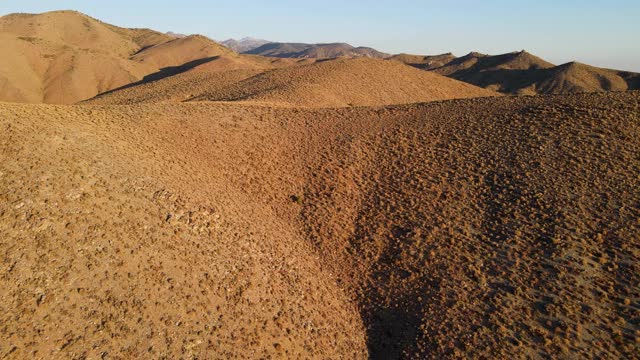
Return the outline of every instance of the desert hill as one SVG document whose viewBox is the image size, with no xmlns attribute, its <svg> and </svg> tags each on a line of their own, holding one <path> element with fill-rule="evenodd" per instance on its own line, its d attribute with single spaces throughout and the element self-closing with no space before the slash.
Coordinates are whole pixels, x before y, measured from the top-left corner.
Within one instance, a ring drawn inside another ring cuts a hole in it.
<svg viewBox="0 0 640 360">
<path fill-rule="evenodd" d="M 72 11 L 55 11 L 41 14 L 11 14 L 0 17 L 0 33 L 13 35 L 31 43 L 42 43 L 55 45 L 62 44 L 72 48 L 87 49 L 105 52 L 114 56 L 126 57 L 131 55 L 141 48 L 171 40 L 170 36 L 146 29 L 129 29 L 119 28 L 105 23 L 78 12 Z"/>
<path fill-rule="evenodd" d="M 554 68 L 554 65 L 527 52 L 523 51 L 493 56 L 477 53 L 471 53 L 465 56 L 454 59 L 450 62 L 438 68 L 432 69 L 434 72 L 496 91 L 512 94 L 530 94 L 532 85 L 541 79 L 542 69 Z"/>
<path fill-rule="evenodd" d="M 0 60 L 0 101 L 71 104 L 140 80 L 167 67 L 180 66 L 187 62 L 232 52 L 210 40 L 197 36 L 192 36 L 181 39 L 147 29 L 126 29 L 107 24 L 80 13 L 72 11 L 57 11 L 43 14 L 10 14 L 0 18 L 0 46 L 3 56 Z"/>
<path fill-rule="evenodd" d="M 396 61 L 418 68 L 425 70 L 430 70 L 441 67 L 453 61 L 456 57 L 450 53 L 446 53 L 448 54 L 425 56 L 421 55 L 403 54 L 399 54 L 389 57 L 389 60 Z"/>
<path fill-rule="evenodd" d="M 413 68 L 399 63 L 374 59 L 358 58 L 323 61 L 308 65 L 272 70 L 247 79 L 228 87 L 196 96 L 191 100 L 198 101 L 252 101 L 275 104 L 316 107 L 331 107 L 380 105 L 422 102 L 458 98 L 493 96 L 498 94 L 477 87 Z"/>
<path fill-rule="evenodd" d="M 522 51 L 492 56 L 474 52 L 458 58 L 453 59 L 436 70 L 438 73 L 449 76 L 454 76 L 462 74 L 466 72 L 471 73 L 504 70 L 526 70 L 552 68 L 554 65 L 525 51 Z"/>
<path fill-rule="evenodd" d="M 268 43 L 261 46 L 245 52 L 247 54 L 275 57 L 292 58 L 313 58 L 322 59 L 342 57 L 357 58 L 355 57 L 385 58 L 391 55 L 383 53 L 371 48 L 365 47 L 357 47 L 344 43 L 316 44 L 292 43 Z"/>
<path fill-rule="evenodd" d="M 525 51 L 521 51 L 494 56 L 473 52 L 462 57 L 452 59 L 446 63 L 442 64 L 447 58 L 441 56 L 437 57 L 442 65 L 436 67 L 421 65 L 431 61 L 431 57 L 425 55 L 424 60 L 416 56 L 400 55 L 391 59 L 402 62 L 491 90 L 509 94 L 527 95 L 613 91 L 620 91 L 640 88 L 638 82 L 639 74 L 606 69 L 602 69 L 575 62 L 556 66 L 540 58 Z"/>
<path fill-rule="evenodd" d="M 9 358 L 269 358 L 633 358 L 637 352 L 638 324 L 634 322 L 639 293 L 640 192 L 639 92 L 524 97 L 491 97 L 399 106 L 322 109 L 251 106 L 214 103 L 146 104 L 115 106 L 0 104 L 0 258 L 0 322 L 0 354 Z"/>
<path fill-rule="evenodd" d="M 542 72 L 540 80 L 531 85 L 537 93 L 564 93 L 587 92 L 616 91 L 624 91 L 630 89 L 638 89 L 638 83 L 634 81 L 640 74 L 634 74 L 613 70 L 599 68 L 575 62 L 571 62 Z"/>
<path fill-rule="evenodd" d="M 300 66 L 313 63 L 314 59 L 304 59 L 270 58 L 250 55 L 224 54 L 186 68 L 178 67 L 161 74 L 157 78 L 152 76 L 140 81 L 99 95 L 84 102 L 86 104 L 102 104 L 119 105 L 126 104 L 187 101 L 204 94 L 222 92 L 241 81 L 269 70 L 293 66 Z"/>
<path fill-rule="evenodd" d="M 459 84 L 453 87 L 459 90 L 430 88 L 435 78 L 391 66 L 388 74 L 382 65 L 375 62 L 371 72 L 365 72 L 362 65 L 353 66 L 358 75 L 346 75 L 347 63 L 326 65 L 318 64 L 308 68 L 275 72 L 256 77 L 263 71 L 303 64 L 292 59 L 307 59 L 308 63 L 335 58 L 384 58 L 449 77 L 493 91 L 509 94 L 548 94 L 636 89 L 640 88 L 640 74 L 598 68 L 576 63 L 565 64 L 558 67 L 524 51 L 494 56 L 474 53 L 458 58 L 450 54 L 427 56 L 401 54 L 390 57 L 373 49 L 341 43 L 324 44 L 269 43 L 247 51 L 254 56 L 239 57 L 234 51 L 203 36 L 196 35 L 177 37 L 146 29 L 126 29 L 111 25 L 74 11 L 57 11 L 43 14 L 10 14 L 0 18 L 0 49 L 5 55 L 0 61 L 0 101 L 71 104 L 110 92 L 145 85 L 143 92 L 135 94 L 128 90 L 133 99 L 125 100 L 121 92 L 116 103 L 134 103 L 140 101 L 203 99 L 270 99 L 282 103 L 307 106 L 317 101 L 310 99 L 316 95 L 299 93 L 308 90 L 320 96 L 318 106 L 332 106 L 390 104 L 474 96 L 463 92 Z M 151 94 L 153 87 L 147 84 L 183 73 L 199 66 L 199 73 L 157 83 L 167 94 Z M 193 91 L 186 91 L 188 78 L 194 79 Z M 215 68 L 210 77 L 204 74 L 207 67 Z M 244 44 L 263 42 L 245 38 Z M 274 57 L 283 59 L 280 63 L 263 57 Z M 235 73 L 225 75 L 217 73 L 226 69 Z M 400 78 L 406 83 L 406 87 L 399 85 Z M 290 82 L 286 76 L 294 76 Z"/>
<path fill-rule="evenodd" d="M 194 61 L 208 59 L 223 55 L 230 55 L 234 52 L 225 47 L 201 35 L 191 35 L 185 37 L 172 40 L 147 48 L 131 57 L 131 60 L 149 65 L 158 69 L 185 64 Z"/>
<path fill-rule="evenodd" d="M 37 15 L 25 14 L 12 14 L 0 18 L 0 46 L 4 55 L 0 63 L 0 100 L 25 102 L 73 103 L 110 89 L 138 80 L 155 69 L 126 59 L 143 47 L 170 40 L 168 36 L 148 30 L 133 30 L 117 28 L 100 22 L 80 13 L 67 11 L 61 11 Z"/>
<path fill-rule="evenodd" d="M 174 101 L 245 101 L 291 106 L 332 107 L 378 105 L 421 102 L 448 99 L 499 95 L 492 92 L 434 74 L 425 72 L 397 63 L 364 58 L 333 60 L 315 62 L 311 59 L 281 59 L 242 55 L 230 57 L 220 57 L 180 75 L 103 94 L 86 102 L 93 104 L 131 104 L 139 102 Z"/>
<path fill-rule="evenodd" d="M 596 68 L 578 62 L 556 66 L 524 51 L 494 56 L 482 54 L 424 56 L 403 54 L 390 58 L 374 50 L 342 44 L 265 44 L 259 52 L 273 57 L 238 53 L 203 36 L 174 36 L 146 29 L 122 29 L 71 10 L 40 14 L 10 14 L 0 19 L 0 247 L 0 359 L 176 359 L 371 359 L 636 358 L 639 352 L 640 238 L 640 91 L 640 74 Z M 500 93 L 538 95 L 503 97 Z M 5 101 L 61 104 L 18 104 Z"/>
</svg>

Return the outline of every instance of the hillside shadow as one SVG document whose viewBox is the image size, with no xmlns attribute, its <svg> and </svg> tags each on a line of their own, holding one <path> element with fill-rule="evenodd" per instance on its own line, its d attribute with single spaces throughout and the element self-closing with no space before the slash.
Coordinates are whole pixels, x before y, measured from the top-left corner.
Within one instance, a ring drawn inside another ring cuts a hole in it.
<svg viewBox="0 0 640 360">
<path fill-rule="evenodd" d="M 368 341 L 367 341 L 370 354 L 369 359 L 374 360 L 383 359 L 387 360 L 400 359 L 404 356 L 403 352 L 407 346 L 413 342 L 418 334 L 420 323 L 418 316 L 411 312 L 396 308 L 380 308 L 373 311 L 371 315 L 371 319 L 368 325 L 367 334 Z"/>
<path fill-rule="evenodd" d="M 640 90 L 640 74 L 628 72 L 623 72 L 619 75 L 626 81 L 629 88 L 629 90 Z"/>
<path fill-rule="evenodd" d="M 499 91 L 506 93 L 513 93 L 525 88 L 529 87 L 539 82 L 552 78 L 557 68 L 552 68 L 548 69 L 530 69 L 526 70 L 514 69 L 498 69 L 476 72 L 472 69 L 462 70 L 451 75 L 452 78 L 473 84 L 482 87 L 495 86 L 499 86 Z"/>
<path fill-rule="evenodd" d="M 138 55 L 146 50 L 151 48 L 155 46 L 156 45 L 146 45 L 148 46 L 144 46 L 131 55 L 132 56 Z"/>
<path fill-rule="evenodd" d="M 99 94 L 94 97 L 97 97 L 133 87 L 153 82 L 158 81 L 171 76 L 174 76 L 192 69 L 199 66 L 218 59 L 221 56 L 213 56 L 192 61 L 176 66 L 161 68 L 158 72 L 147 75 L 140 80 Z"/>
</svg>

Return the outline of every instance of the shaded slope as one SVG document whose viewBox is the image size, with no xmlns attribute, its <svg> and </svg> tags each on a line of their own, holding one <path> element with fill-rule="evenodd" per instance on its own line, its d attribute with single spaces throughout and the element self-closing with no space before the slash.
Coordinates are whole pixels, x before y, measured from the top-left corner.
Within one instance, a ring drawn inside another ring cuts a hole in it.
<svg viewBox="0 0 640 360">
<path fill-rule="evenodd" d="M 356 57 L 385 58 L 391 55 L 366 47 L 357 47 L 344 43 L 316 44 L 292 43 L 268 43 L 261 46 L 245 52 L 247 54 L 275 57 L 290 58 L 315 58 L 322 59 L 342 57 Z"/>
<path fill-rule="evenodd" d="M 308 235 L 345 287 L 352 288 L 361 303 L 372 358 L 552 358 L 633 357 L 638 348 L 635 315 L 639 286 L 640 211 L 638 137 L 640 119 L 636 109 L 640 101 L 639 93 L 550 97 L 473 99 L 381 110 L 358 120 L 355 111 L 341 122 L 335 131 L 310 146 L 321 144 L 322 161 L 312 168 L 309 184 L 304 193 L 303 216 Z"/>
<path fill-rule="evenodd" d="M 332 107 L 393 104 L 422 102 L 446 99 L 497 95 L 492 92 L 393 62 L 380 60 L 362 58 L 354 59 L 323 61 L 310 65 L 273 70 L 248 79 L 229 87 L 195 97 L 195 101 L 254 101 L 288 105 L 319 107 Z"/>
</svg>

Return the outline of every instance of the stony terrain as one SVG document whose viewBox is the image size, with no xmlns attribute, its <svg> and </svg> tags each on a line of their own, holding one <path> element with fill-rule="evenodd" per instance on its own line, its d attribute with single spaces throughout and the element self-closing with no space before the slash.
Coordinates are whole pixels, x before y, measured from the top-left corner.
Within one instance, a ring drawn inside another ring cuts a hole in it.
<svg viewBox="0 0 640 360">
<path fill-rule="evenodd" d="M 322 109 L 213 103 L 173 103 L 120 106 L 0 105 L 0 289 L 0 356 L 7 358 L 385 358 L 634 358 L 639 351 L 640 197 L 639 92 L 473 99 L 400 106 Z"/>
</svg>

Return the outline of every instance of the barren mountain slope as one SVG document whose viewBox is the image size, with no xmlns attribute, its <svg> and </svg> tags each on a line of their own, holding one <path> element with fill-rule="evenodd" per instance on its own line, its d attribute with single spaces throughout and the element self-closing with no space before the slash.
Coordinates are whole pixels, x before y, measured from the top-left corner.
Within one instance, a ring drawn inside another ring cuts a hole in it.
<svg viewBox="0 0 640 360">
<path fill-rule="evenodd" d="M 638 310 L 640 262 L 640 136 L 640 93 L 486 98 L 378 108 L 304 109 L 204 103 L 98 106 L 0 105 L 0 259 L 0 317 L 0 353 L 11 358 L 133 357 L 204 358 L 501 358 L 505 357 L 632 358 L 638 353 Z"/>
<path fill-rule="evenodd" d="M 145 75 L 155 71 L 155 68 L 129 61 L 128 57 L 143 47 L 170 40 L 168 36 L 150 30 L 138 29 L 123 29 L 103 23 L 80 13 L 68 11 L 58 11 L 39 15 L 25 14 L 12 14 L 0 18 L 0 46 L 3 56 L 0 60 L 0 100 L 22 102 L 72 103 L 140 79 Z"/>
<path fill-rule="evenodd" d="M 233 51 L 201 35 L 191 35 L 186 37 L 176 39 L 148 48 L 130 58 L 135 61 L 150 65 L 155 68 L 160 69 L 172 66 L 185 64 L 193 61 L 211 58 L 223 55 L 229 55 L 234 54 Z"/>
<path fill-rule="evenodd" d="M 72 11 L 55 11 L 41 14 L 12 14 L 0 17 L 0 32 L 34 40 L 28 42 L 44 42 L 50 44 L 60 44 L 79 49 L 90 49 L 103 52 L 118 57 L 127 57 L 142 47 L 164 42 L 172 39 L 171 37 L 151 30 L 137 29 L 126 29 L 107 24 L 78 12 Z"/>
<path fill-rule="evenodd" d="M 455 98 L 490 96 L 497 96 L 493 92 L 394 62 L 374 59 L 360 58 L 323 61 L 310 65 L 273 70 L 242 81 L 229 87 L 206 93 L 194 98 L 195 101 L 245 101 L 266 102 L 275 104 L 314 107 L 333 107 L 379 105 L 423 102 Z"/>
<path fill-rule="evenodd" d="M 640 84 L 636 81 L 638 74 L 598 68 L 574 62 L 556 66 L 526 52 L 522 51 L 503 55 L 491 56 L 475 53 L 456 59 L 443 66 L 433 69 L 434 72 L 492 90 L 505 93 L 525 95 L 546 94 L 578 93 L 585 92 L 622 91 L 630 89 L 640 89 Z"/>
<path fill-rule="evenodd" d="M 492 90 L 512 94 L 529 94 L 529 92 L 521 89 L 536 81 L 541 70 L 554 67 L 554 65 L 524 51 L 493 56 L 476 53 L 472 53 L 454 60 L 440 67 L 433 69 L 434 72 Z"/>
<path fill-rule="evenodd" d="M 378 114 L 359 122 L 347 116 L 337 135 L 330 135 L 319 165 L 311 170 L 311 180 L 304 194 L 302 217 L 310 240 L 339 275 L 338 281 L 358 294 L 368 335 L 371 358 L 626 358 L 638 353 L 638 298 L 640 294 L 640 141 L 639 93 L 553 97 L 474 99 L 381 111 L 394 111 L 393 122 L 385 123 Z"/>
<path fill-rule="evenodd" d="M 179 39 L 147 29 L 126 29 L 103 23 L 80 13 L 69 11 L 57 11 L 38 15 L 24 14 L 12 14 L 0 18 L 0 49 L 5 55 L 0 61 L 0 100 L 17 102 L 74 103 L 113 89 L 139 81 L 149 75 L 162 76 L 178 67 L 193 66 L 194 61 L 204 62 L 220 55 L 236 55 L 232 51 L 202 36 L 190 36 Z"/>
</svg>

